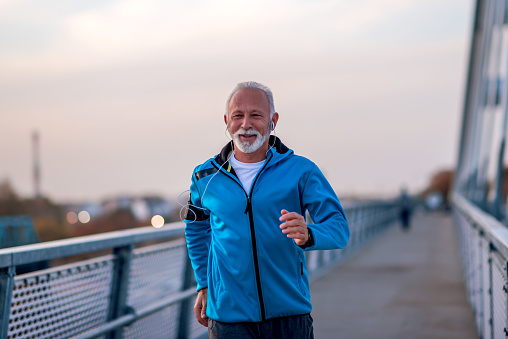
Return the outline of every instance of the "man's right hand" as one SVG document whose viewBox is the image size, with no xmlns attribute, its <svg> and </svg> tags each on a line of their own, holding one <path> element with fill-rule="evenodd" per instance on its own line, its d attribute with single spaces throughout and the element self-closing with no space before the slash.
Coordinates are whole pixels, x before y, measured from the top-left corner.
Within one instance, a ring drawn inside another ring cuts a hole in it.
<svg viewBox="0 0 508 339">
<path fill-rule="evenodd" d="M 201 324 L 206 327 L 208 327 L 208 317 L 206 316 L 207 298 L 207 288 L 202 288 L 204 289 L 199 290 L 194 307 L 194 311 L 197 321 Z"/>
</svg>

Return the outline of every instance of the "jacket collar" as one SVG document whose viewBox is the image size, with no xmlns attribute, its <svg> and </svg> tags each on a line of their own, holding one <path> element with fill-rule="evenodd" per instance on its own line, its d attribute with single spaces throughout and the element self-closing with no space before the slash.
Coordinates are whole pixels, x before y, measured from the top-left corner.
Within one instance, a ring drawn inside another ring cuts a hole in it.
<svg viewBox="0 0 508 339">
<path fill-rule="evenodd" d="M 275 152 L 281 155 L 289 154 L 291 150 L 283 144 L 279 138 L 273 135 L 269 136 L 269 143 L 270 147 L 269 152 Z M 222 165 L 226 162 L 230 154 L 234 149 L 234 145 L 232 140 L 226 144 L 222 149 L 220 153 L 214 158 L 218 165 Z"/>
</svg>

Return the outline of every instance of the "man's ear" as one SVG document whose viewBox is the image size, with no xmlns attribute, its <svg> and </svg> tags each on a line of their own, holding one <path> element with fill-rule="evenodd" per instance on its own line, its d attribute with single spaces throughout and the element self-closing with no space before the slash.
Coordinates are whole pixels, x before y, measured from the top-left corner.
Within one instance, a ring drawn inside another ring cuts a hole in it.
<svg viewBox="0 0 508 339">
<path fill-rule="evenodd" d="M 278 122 L 279 118 L 279 114 L 276 112 L 275 112 L 272 117 L 273 126 L 274 126 L 273 128 L 274 130 Z"/>
<path fill-rule="evenodd" d="M 224 121 L 227 126 L 228 124 L 228 119 L 226 114 L 224 114 Z"/>
</svg>

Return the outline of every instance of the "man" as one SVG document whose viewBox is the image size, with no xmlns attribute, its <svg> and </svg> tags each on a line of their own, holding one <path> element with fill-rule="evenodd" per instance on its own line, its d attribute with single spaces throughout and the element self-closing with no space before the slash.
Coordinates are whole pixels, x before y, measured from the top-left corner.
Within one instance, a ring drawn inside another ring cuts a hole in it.
<svg viewBox="0 0 508 339">
<path fill-rule="evenodd" d="M 402 228 L 404 231 L 408 231 L 410 227 L 410 222 L 412 206 L 411 205 L 411 199 L 407 192 L 406 186 L 401 189 L 401 193 L 399 199 L 400 213 L 400 217 Z"/>
<path fill-rule="evenodd" d="M 189 254 L 196 277 L 198 293 L 194 309 L 197 321 L 208 328 L 210 338 L 313 338 L 310 296 L 304 251 L 343 248 L 348 242 L 349 230 L 344 212 L 335 193 L 317 166 L 309 160 L 296 155 L 276 137 L 270 135 L 277 125 L 279 114 L 275 112 L 272 92 L 265 86 L 255 82 L 245 82 L 237 85 L 227 100 L 225 122 L 232 139 L 217 156 L 196 167 L 192 177 L 185 232 Z M 304 215 L 307 210 L 315 224 L 307 224 Z"/>
</svg>

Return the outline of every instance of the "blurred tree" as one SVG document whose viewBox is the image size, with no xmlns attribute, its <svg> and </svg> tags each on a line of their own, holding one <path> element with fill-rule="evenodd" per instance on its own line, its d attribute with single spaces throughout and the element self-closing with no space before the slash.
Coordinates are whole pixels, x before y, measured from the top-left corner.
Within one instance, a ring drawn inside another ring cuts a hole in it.
<svg viewBox="0 0 508 339">
<path fill-rule="evenodd" d="M 5 179 L 0 182 L 0 216 L 27 215 L 31 217 L 37 234 L 41 242 L 61 239 L 70 237 L 67 227 L 63 223 L 64 216 L 61 207 L 46 197 L 35 199 L 30 198 L 26 199 L 22 199 L 15 191 L 9 180 Z"/>
<path fill-rule="evenodd" d="M 0 182 L 0 216 L 16 215 L 25 214 L 27 213 L 25 205 L 16 193 L 9 180 L 5 179 Z"/>
<path fill-rule="evenodd" d="M 445 205 L 448 205 L 449 201 L 449 197 L 448 196 L 453 184 L 454 176 L 454 170 L 438 170 L 431 178 L 429 184 L 425 190 L 420 194 L 421 198 L 425 198 L 429 193 L 434 192 L 438 192 L 442 194 L 444 201 Z"/>
</svg>

